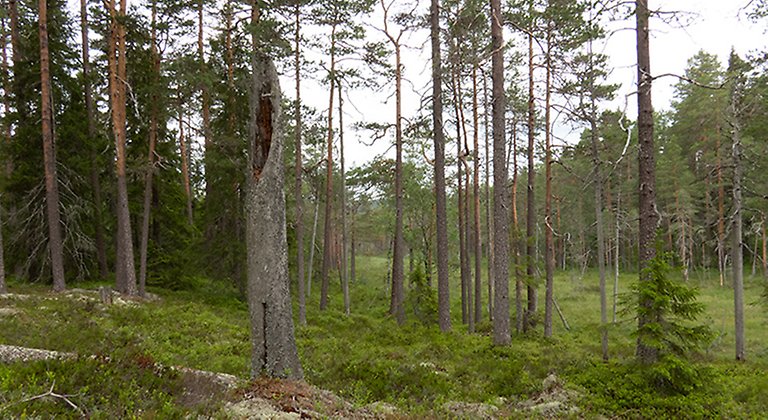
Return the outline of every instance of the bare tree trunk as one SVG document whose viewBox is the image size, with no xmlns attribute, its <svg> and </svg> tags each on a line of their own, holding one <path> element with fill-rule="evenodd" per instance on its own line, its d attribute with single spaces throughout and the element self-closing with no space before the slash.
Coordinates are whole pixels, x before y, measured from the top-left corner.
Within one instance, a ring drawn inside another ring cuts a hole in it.
<svg viewBox="0 0 768 420">
<path fill-rule="evenodd" d="M 440 4 L 439 0 L 431 0 L 430 17 L 432 62 L 433 122 L 433 138 L 435 158 L 434 172 L 435 182 L 436 208 L 437 255 L 438 293 L 438 320 L 441 331 L 446 332 L 451 330 L 448 259 L 448 248 L 445 167 L 445 139 L 443 129 L 442 70 L 440 39 L 440 21 L 439 16 Z"/>
<path fill-rule="evenodd" d="M 615 249 L 614 254 L 615 262 L 613 292 L 612 321 L 615 325 L 617 321 L 618 294 L 620 269 L 620 222 L 621 200 L 621 190 L 619 186 L 619 190 L 617 196 L 617 200 L 615 216 Z"/>
<path fill-rule="evenodd" d="M 506 161 L 505 120 L 506 104 L 504 82 L 504 45 L 502 25 L 503 20 L 500 0 L 491 0 L 491 22 L 492 44 L 493 109 L 494 169 L 494 248 L 495 260 L 494 273 L 495 295 L 493 333 L 495 345 L 508 345 L 511 340 L 509 312 L 509 248 L 509 237 L 507 204 L 507 181 L 508 175 Z"/>
<path fill-rule="evenodd" d="M 93 143 L 96 137 L 96 131 L 91 80 L 89 52 L 89 30 L 86 0 L 80 0 L 82 50 L 84 94 L 88 132 L 91 172 L 91 185 L 94 203 L 94 222 L 96 251 L 100 277 L 104 280 L 108 275 L 108 269 L 102 217 L 102 205 L 101 186 L 99 178 L 99 166 L 97 162 L 97 150 Z"/>
<path fill-rule="evenodd" d="M 459 250 L 460 282 L 461 292 L 462 323 L 467 324 L 469 320 L 469 314 L 467 298 L 467 267 L 465 263 L 466 259 L 466 233 L 464 215 L 464 204 L 463 171 L 462 163 L 463 157 L 463 149 L 461 127 L 461 114 L 460 110 L 457 74 L 457 70 L 458 64 L 454 61 L 454 68 L 452 74 L 453 88 L 454 110 L 456 117 L 457 155 L 457 195 Z"/>
<path fill-rule="evenodd" d="M 5 91 L 3 97 L 3 108 L 5 116 L 9 115 L 11 107 L 10 102 L 11 87 L 9 82 L 9 71 L 7 49 L 8 36 L 6 28 L 6 18 L 0 18 L 0 30 L 2 34 L 2 66 L 3 73 L 2 84 Z M 3 228 L 2 215 L 3 209 L 0 205 L 0 294 L 7 294 L 7 289 L 5 277 L 3 234 Z M 10 121 L 4 121 L 3 126 L 3 133 L 5 144 L 9 144 L 11 140 L 11 125 Z M 5 176 L 10 177 L 12 173 L 12 163 L 8 155 L 6 158 Z"/>
<path fill-rule="evenodd" d="M 552 337 L 554 304 L 553 305 L 554 293 L 554 251 L 552 217 L 552 179 L 551 126 L 551 77 L 552 71 L 551 48 L 551 43 L 552 23 L 548 22 L 547 34 L 546 71 L 545 126 L 545 221 L 546 228 L 545 233 L 545 264 L 546 282 L 545 305 L 544 337 Z"/>
<path fill-rule="evenodd" d="M 594 199 L 595 207 L 597 239 L 597 257 L 599 274 L 600 296 L 601 330 L 601 347 L 603 360 L 608 361 L 608 340 L 607 317 L 606 277 L 605 238 L 603 219 L 603 185 L 602 174 L 600 169 L 601 165 L 598 148 L 597 117 L 595 114 L 596 106 L 593 97 L 592 104 L 592 114 L 590 119 L 592 155 L 595 181 L 595 195 Z"/>
<path fill-rule="evenodd" d="M 352 216 L 352 220 L 350 226 L 350 276 L 349 281 L 355 284 L 356 280 L 356 252 L 355 225 L 355 215 L 353 211 Z"/>
<path fill-rule="evenodd" d="M 47 0 L 39 0 L 38 4 L 39 10 L 39 35 L 40 53 L 42 133 L 44 158 L 47 218 L 49 235 L 48 244 L 51 262 L 51 269 L 53 280 L 53 292 L 60 292 L 66 289 L 63 262 L 63 244 L 61 231 L 60 210 L 55 144 L 53 121 L 52 94 L 50 68 L 47 21 Z"/>
<path fill-rule="evenodd" d="M 525 310 L 523 306 L 523 292 L 525 285 L 520 264 L 522 246 L 517 204 L 517 196 L 519 180 L 518 177 L 518 164 L 517 160 L 518 156 L 517 141 L 518 134 L 517 121 L 513 121 L 511 132 L 513 137 L 512 146 L 512 169 L 513 173 L 512 178 L 512 199 L 511 197 L 512 221 L 513 225 L 512 229 L 513 247 L 514 245 L 512 261 L 514 265 L 515 281 L 515 306 L 516 310 L 515 323 L 516 330 L 519 334 L 524 331 L 524 323 L 525 319 L 524 314 Z"/>
<path fill-rule="evenodd" d="M 467 296 L 468 318 L 468 331 L 473 334 L 475 329 L 473 277 L 471 259 L 473 251 L 472 243 L 474 243 L 472 227 L 472 222 L 470 216 L 471 183 L 470 178 L 471 170 L 466 160 L 469 155 L 469 149 L 467 144 L 468 136 L 465 127 L 464 129 L 465 153 L 462 161 L 465 171 L 465 184 L 464 204 L 465 236 L 465 244 L 466 246 L 464 263 L 466 267 L 467 279 Z M 462 111 L 462 119 L 463 125 L 465 120 Z"/>
<path fill-rule="evenodd" d="M 487 261 L 488 278 L 487 282 L 488 290 L 488 308 L 489 320 L 493 321 L 494 310 L 493 309 L 493 271 L 494 261 L 493 242 L 494 244 L 491 211 L 490 180 L 490 122 L 489 117 L 490 113 L 490 109 L 488 101 L 488 96 L 487 77 L 483 71 L 483 92 L 484 124 L 485 152 L 485 184 L 484 188 L 485 202 L 486 230 L 486 238 L 487 236 L 486 247 L 488 256 Z"/>
<path fill-rule="evenodd" d="M 390 314 L 395 316 L 399 325 L 405 324 L 405 313 L 404 302 L 405 298 L 404 287 L 404 272 L 403 261 L 404 251 L 403 222 L 402 147 L 403 143 L 402 134 L 402 72 L 400 39 L 403 34 L 402 30 L 396 38 L 390 34 L 388 26 L 388 9 L 383 0 L 381 0 L 381 5 L 384 12 L 384 32 L 395 50 L 395 91 L 396 99 L 395 122 L 395 147 L 396 151 L 395 172 L 395 223 L 391 297 Z"/>
<path fill-rule="evenodd" d="M 119 9 L 115 9 L 115 0 L 109 0 L 106 4 L 110 17 L 110 23 L 108 39 L 108 52 L 109 84 L 113 135 L 115 140 L 116 156 L 117 196 L 117 246 L 116 279 L 117 291 L 129 295 L 136 295 L 137 291 L 130 215 L 129 211 L 126 172 L 126 139 L 127 135 L 126 124 L 126 63 L 125 28 L 122 22 L 126 12 L 126 0 L 120 0 Z"/>
<path fill-rule="evenodd" d="M 295 343 L 288 273 L 285 202 L 284 196 L 283 135 L 280 131 L 279 115 L 281 103 L 278 76 L 271 59 L 259 51 L 254 34 L 254 51 L 252 57 L 252 85 L 250 89 L 249 158 L 247 177 L 247 204 L 248 296 L 251 324 L 252 350 L 252 377 L 263 375 L 300 379 L 303 375 Z M 252 15 L 254 23 L 258 22 L 258 10 L 254 5 Z"/>
<path fill-rule="evenodd" d="M 649 25 L 650 12 L 648 8 L 648 0 L 636 0 L 636 19 L 638 74 L 638 105 L 639 167 L 639 257 L 640 281 L 651 281 L 649 274 L 644 271 L 648 263 L 656 257 L 655 242 L 658 214 L 656 207 L 655 174 L 655 151 L 653 133 L 654 127 L 653 108 L 651 95 L 652 77 L 650 70 Z M 650 364 L 658 361 L 658 350 L 638 337 L 637 346 L 637 355 L 641 363 Z M 638 322 L 641 329 L 646 323 L 656 321 L 645 316 L 639 316 Z M 639 301 L 641 305 L 648 307 L 652 303 L 647 299 Z"/>
<path fill-rule="evenodd" d="M 339 116 L 339 133 L 340 155 L 341 199 L 340 205 L 341 209 L 342 233 L 341 256 L 341 271 L 343 295 L 345 314 L 350 316 L 350 305 L 349 280 L 347 272 L 347 229 L 346 214 L 347 210 L 346 197 L 346 191 L 344 147 L 343 124 L 343 103 L 341 82 L 337 84 L 339 102 L 338 106 Z"/>
<path fill-rule="evenodd" d="M 331 255 L 332 233 L 331 219 L 333 208 L 332 202 L 333 198 L 332 173 L 333 161 L 333 100 L 335 93 L 335 89 L 336 77 L 335 73 L 336 57 L 336 25 L 333 24 L 331 34 L 331 59 L 329 75 L 330 83 L 329 96 L 327 138 L 326 179 L 326 192 L 323 255 L 321 274 L 321 287 L 320 310 L 326 310 L 328 303 L 329 273 L 331 262 Z"/>
<path fill-rule="evenodd" d="M 312 277 L 314 270 L 314 257 L 316 245 L 316 238 L 318 221 L 319 209 L 320 205 L 319 190 L 319 186 L 316 190 L 315 204 L 314 219 L 313 224 L 312 237 L 310 245 L 310 254 L 308 267 L 307 274 L 307 286 L 306 290 L 307 298 L 311 296 Z"/>
<path fill-rule="evenodd" d="M 297 247 L 297 288 L 299 304 L 299 325 L 306 325 L 306 303 L 304 277 L 304 233 L 302 180 L 303 176 L 302 134 L 301 87 L 301 2 L 297 1 L 295 5 L 295 75 L 295 89 L 296 93 L 295 114 L 295 187 L 294 195 L 295 201 L 295 227 Z"/>
<path fill-rule="evenodd" d="M 157 140 L 158 129 L 159 109 L 158 98 L 156 92 L 156 87 L 154 85 L 150 114 L 148 161 L 145 175 L 144 198 L 143 204 L 142 225 L 140 244 L 139 291 L 139 296 L 144 296 L 146 291 L 147 263 L 149 233 L 151 213 L 154 167 L 154 158 Z M 153 70 L 152 79 L 153 83 L 158 83 L 160 75 L 161 58 L 159 55 L 157 47 L 156 28 L 156 3 L 153 2 L 152 6 L 151 29 L 151 54 Z"/>
<path fill-rule="evenodd" d="M 762 240 L 762 255 L 763 275 L 768 278 L 768 248 L 766 230 L 766 219 L 765 214 L 762 214 L 761 232 Z"/>
<path fill-rule="evenodd" d="M 3 230 L 2 213 L 2 209 L 0 209 L 0 294 L 4 294 L 8 291 L 7 289 L 5 276 L 4 255 L 3 235 L 2 228 Z"/>
<path fill-rule="evenodd" d="M 721 150 L 720 137 L 716 135 L 716 165 L 718 188 L 718 228 L 717 233 L 718 269 L 719 273 L 720 287 L 724 286 L 724 277 L 726 268 L 725 229 L 725 209 L 724 205 L 725 195 L 725 190 L 723 178 L 722 162 L 720 156 Z"/>
<path fill-rule="evenodd" d="M 535 177 L 534 158 L 535 136 L 535 112 L 534 77 L 533 37 L 529 34 L 528 40 L 529 60 L 528 134 L 527 197 L 526 232 L 526 259 L 527 309 L 524 315 L 523 331 L 527 331 L 534 326 L 534 318 L 537 311 L 537 289 L 535 283 L 535 266 L 536 262 L 535 247 Z"/>
<path fill-rule="evenodd" d="M 480 323 L 482 316 L 482 247 L 480 205 L 480 178 L 479 141 L 479 116 L 477 76 L 478 63 L 474 63 L 472 76 L 473 88 L 473 132 L 474 148 L 473 152 L 474 168 L 474 189 L 473 193 L 474 199 L 474 228 L 475 264 L 475 322 Z"/>
<path fill-rule="evenodd" d="M 730 103 L 729 122 L 731 126 L 732 146 L 733 181 L 733 244 L 732 253 L 735 325 L 735 356 L 737 361 L 746 361 L 745 348 L 744 291 L 743 266 L 743 222 L 742 209 L 743 205 L 742 192 L 742 176 L 743 171 L 742 164 L 741 123 L 740 119 L 743 75 L 739 75 L 731 81 L 732 85 Z M 732 53 L 729 72 L 733 72 L 735 53 Z"/>
<path fill-rule="evenodd" d="M 211 101 L 208 82 L 204 81 L 200 84 L 201 98 L 201 106 L 202 128 L 204 139 L 204 158 L 203 156 L 205 171 L 205 202 L 208 203 L 208 198 L 211 197 L 212 179 L 210 175 L 211 163 L 211 150 L 213 149 L 210 116 L 210 111 Z M 198 37 L 197 41 L 198 53 L 198 58 L 200 62 L 200 68 L 203 73 L 206 73 L 208 68 L 205 58 L 204 33 L 204 10 L 205 0 L 198 0 Z"/>
<path fill-rule="evenodd" d="M 185 122 L 183 104 L 180 99 L 178 113 L 179 129 L 179 142 L 181 161 L 181 166 L 184 190 L 186 199 L 186 205 L 188 224 L 192 226 L 194 222 L 193 220 L 192 197 L 189 166 L 189 154 L 187 142 L 185 135 Z"/>
</svg>

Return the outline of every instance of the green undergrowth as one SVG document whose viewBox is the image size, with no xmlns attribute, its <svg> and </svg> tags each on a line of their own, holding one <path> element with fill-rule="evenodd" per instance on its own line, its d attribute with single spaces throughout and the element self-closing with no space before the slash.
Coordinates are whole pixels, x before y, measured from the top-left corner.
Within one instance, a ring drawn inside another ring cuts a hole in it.
<svg viewBox="0 0 768 420">
<path fill-rule="evenodd" d="M 491 325 L 485 313 L 474 334 L 468 334 L 462 322 L 458 287 L 452 288 L 452 331 L 443 335 L 433 323 L 434 298 L 422 277 L 416 278 L 408 302 L 408 322 L 401 328 L 388 314 L 389 292 L 385 285 L 386 261 L 382 258 L 358 259 L 358 278 L 352 285 L 352 315 L 345 316 L 337 277 L 332 280 L 329 310 L 318 311 L 319 278 L 307 302 L 308 326 L 296 326 L 297 341 L 307 382 L 334 392 L 360 407 L 381 400 L 417 417 L 441 414 L 446 402 L 488 403 L 504 409 L 536 398 L 542 391 L 544 378 L 554 372 L 574 396 L 570 402 L 580 408 L 580 415 L 640 418 L 758 417 L 768 411 L 768 393 L 765 309 L 757 305 L 747 305 L 748 363 L 732 363 L 732 291 L 694 278 L 690 284 L 699 287 L 705 321 L 717 334 L 693 362 L 695 383 L 683 393 L 664 390 L 654 382 L 660 372 L 634 365 L 634 320 L 619 317 L 615 325 L 608 326 L 610 363 L 600 359 L 599 293 L 596 273 L 563 272 L 556 277 L 556 297 L 571 330 L 567 331 L 556 314 L 553 339 L 542 338 L 541 325 L 527 334 L 513 334 L 511 346 L 499 347 L 491 345 Z M 248 375 L 249 341 L 247 306 L 235 290 L 223 283 L 201 278 L 183 279 L 184 290 L 151 289 L 161 300 L 130 304 L 117 304 L 106 307 L 97 302 L 49 294 L 46 287 L 10 283 L 10 290 L 30 297 L 0 299 L 0 308 L 13 309 L 12 313 L 0 316 L 0 343 L 103 356 L 122 361 L 106 368 L 95 359 L 0 365 L 0 404 L 12 417 L 57 415 L 77 417 L 75 410 L 58 400 L 42 399 L 16 405 L 18 401 L 46 392 L 55 381 L 55 392 L 74 395 L 73 400 L 94 418 L 137 417 L 173 418 L 194 410 L 179 403 L 177 378 L 167 372 L 160 375 L 131 363 L 136 354 L 167 366 L 181 366 L 233 374 L 243 378 Z M 747 284 L 747 302 L 763 288 L 756 280 Z M 620 293 L 626 292 L 636 275 L 621 275 Z M 665 364 L 661 373 L 674 375 L 675 363 Z M 97 283 L 76 286 L 95 290 Z"/>
</svg>

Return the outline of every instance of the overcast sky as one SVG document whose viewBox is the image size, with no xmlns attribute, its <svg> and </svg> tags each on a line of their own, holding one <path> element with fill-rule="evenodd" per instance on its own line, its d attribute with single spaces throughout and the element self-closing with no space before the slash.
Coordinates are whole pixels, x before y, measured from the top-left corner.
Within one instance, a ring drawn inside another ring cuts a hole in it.
<svg viewBox="0 0 768 420">
<path fill-rule="evenodd" d="M 765 46 L 763 26 L 750 23 L 739 11 L 749 0 L 685 0 L 665 1 L 651 0 L 650 7 L 688 12 L 683 19 L 686 26 L 665 23 L 656 18 L 651 22 L 651 64 L 653 74 L 683 74 L 689 58 L 700 50 L 715 54 L 725 63 L 732 47 L 743 56 Z M 358 142 L 360 138 L 368 139 L 369 133 L 354 133 L 350 126 L 358 121 L 391 122 L 394 118 L 394 100 L 391 96 L 392 87 L 386 87 L 377 92 L 363 91 L 349 93 L 345 115 L 345 125 L 349 125 L 346 146 L 346 161 L 348 167 L 354 167 L 387 150 L 392 140 L 388 138 L 382 139 L 377 145 L 370 147 Z M 614 102 L 605 104 L 605 108 L 623 108 L 626 101 L 628 114 L 633 118 L 636 114 L 636 100 L 634 96 L 625 101 L 625 94 L 635 91 L 636 69 L 635 35 L 632 31 L 634 20 L 614 24 L 610 29 L 615 30 L 607 42 L 605 53 L 609 55 L 612 71 L 609 82 L 621 84 L 620 93 Z M 417 50 L 409 50 L 404 57 L 405 77 L 411 81 L 404 93 L 404 117 L 412 117 L 417 112 L 422 95 L 430 90 L 428 31 L 421 31 L 410 36 L 406 42 Z M 654 107 L 658 110 L 669 109 L 674 93 L 673 85 L 679 81 L 671 76 L 654 81 L 653 92 Z M 305 103 L 324 111 L 327 109 L 328 94 L 316 82 L 307 81 L 303 92 Z M 561 135 L 569 142 L 578 140 L 580 129 L 574 130 L 565 129 Z M 368 25 L 381 26 L 381 14 L 377 13 L 367 19 Z M 283 86 L 287 97 L 294 95 L 287 75 Z M 370 28 L 371 36 L 380 38 L 381 34 Z M 422 12 L 426 13 L 427 1 L 424 6 Z M 423 46 L 424 52 L 418 51 Z"/>
</svg>

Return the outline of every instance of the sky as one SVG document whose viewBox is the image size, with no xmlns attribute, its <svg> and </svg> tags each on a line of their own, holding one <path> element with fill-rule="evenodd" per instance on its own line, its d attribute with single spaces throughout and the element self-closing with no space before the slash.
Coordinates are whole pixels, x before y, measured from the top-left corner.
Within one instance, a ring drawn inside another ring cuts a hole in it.
<svg viewBox="0 0 768 420">
<path fill-rule="evenodd" d="M 733 47 L 742 57 L 766 46 L 764 28 L 768 25 L 754 24 L 738 11 L 747 4 L 749 0 L 682 0 L 668 1 L 650 0 L 650 7 L 668 11 L 682 11 L 681 22 L 666 23 L 657 18 L 651 20 L 651 68 L 654 75 L 669 74 L 684 74 L 688 59 L 701 50 L 718 55 L 724 66 Z M 392 137 L 381 139 L 372 147 L 358 141 L 370 138 L 370 133 L 353 131 L 352 125 L 360 121 L 391 122 L 394 118 L 393 86 L 386 86 L 376 91 L 357 91 L 346 94 L 345 125 L 347 129 L 345 149 L 347 167 L 355 167 L 382 153 L 394 154 L 390 147 Z M 625 109 L 631 119 L 636 116 L 636 98 L 626 94 L 636 91 L 636 57 L 634 24 L 633 20 L 610 24 L 612 34 L 607 41 L 604 50 L 613 69 L 607 81 L 621 85 L 616 100 L 603 105 L 607 109 Z M 428 30 L 403 37 L 409 47 L 404 54 L 405 78 L 409 80 L 403 95 L 404 113 L 406 118 L 414 116 L 418 111 L 422 96 L 431 92 Z M 655 80 L 653 87 L 653 99 L 655 110 L 669 110 L 674 96 L 674 85 L 680 81 L 672 76 Z M 304 83 L 303 98 L 306 104 L 327 111 L 328 92 L 317 82 L 309 81 Z M 561 126 L 555 134 L 570 143 L 578 141 L 581 127 L 569 128 Z M 378 11 L 365 22 L 372 37 L 383 39 L 374 27 L 381 27 L 382 14 Z M 294 85 L 290 82 L 291 75 L 286 75 L 283 85 L 288 89 Z M 293 97 L 295 93 L 286 89 L 285 95 Z M 425 8 L 421 11 L 425 13 L 428 2 L 422 1 Z"/>
</svg>

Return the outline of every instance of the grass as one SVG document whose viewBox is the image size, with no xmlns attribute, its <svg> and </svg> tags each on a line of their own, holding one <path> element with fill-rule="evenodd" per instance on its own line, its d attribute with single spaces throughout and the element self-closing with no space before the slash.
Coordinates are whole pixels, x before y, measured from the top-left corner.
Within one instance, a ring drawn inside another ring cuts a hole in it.
<svg viewBox="0 0 768 420">
<path fill-rule="evenodd" d="M 330 308 L 319 312 L 319 281 L 315 281 L 308 302 L 308 326 L 296 326 L 297 340 L 307 382 L 333 391 L 359 406 L 383 400 L 415 416 L 441 414 L 445 403 L 456 401 L 493 404 L 505 408 L 540 394 L 544 377 L 555 372 L 576 395 L 582 416 L 613 415 L 628 417 L 757 417 L 768 410 L 768 333 L 764 306 L 756 303 L 764 285 L 758 279 L 747 281 L 746 302 L 748 363 L 734 363 L 732 291 L 709 276 L 692 277 L 691 283 L 700 287 L 700 301 L 706 305 L 706 318 L 701 321 L 714 328 L 718 337 L 694 360 L 699 386 L 685 394 L 672 394 L 659 390 L 633 362 L 634 340 L 631 334 L 635 321 L 623 318 L 609 328 L 611 362 L 600 361 L 599 292 L 596 273 L 560 272 L 556 277 L 556 297 L 573 331 L 567 332 L 555 314 L 554 338 L 544 339 L 540 329 L 524 335 L 514 334 L 510 347 L 494 347 L 490 338 L 491 326 L 486 318 L 478 324 L 477 333 L 469 335 L 461 323 L 458 286 L 452 289 L 453 332 L 441 334 L 435 325 L 422 325 L 410 311 L 408 324 L 400 328 L 388 315 L 387 260 L 379 257 L 365 257 L 357 260 L 358 281 L 352 285 L 352 316 L 345 316 L 337 277 L 331 283 Z M 118 361 L 108 369 L 94 359 L 0 365 L 0 416 L 78 416 L 62 402 L 42 399 L 19 404 L 23 399 L 46 392 L 55 381 L 56 392 L 74 395 L 73 400 L 94 418 L 125 417 L 176 417 L 202 409 L 180 405 L 178 380 L 173 374 L 149 372 L 135 361 L 147 358 L 161 363 L 247 376 L 249 351 L 247 306 L 230 287 L 207 279 L 185 279 L 185 291 L 153 290 L 162 300 L 134 306 L 118 305 L 107 306 L 48 294 L 45 287 L 11 282 L 11 291 L 32 295 L 27 299 L 2 299 L 0 307 L 16 308 L 17 314 L 0 316 L 0 343 L 107 356 Z M 625 291 L 637 276 L 629 274 L 620 277 L 620 291 Z"/>
</svg>

